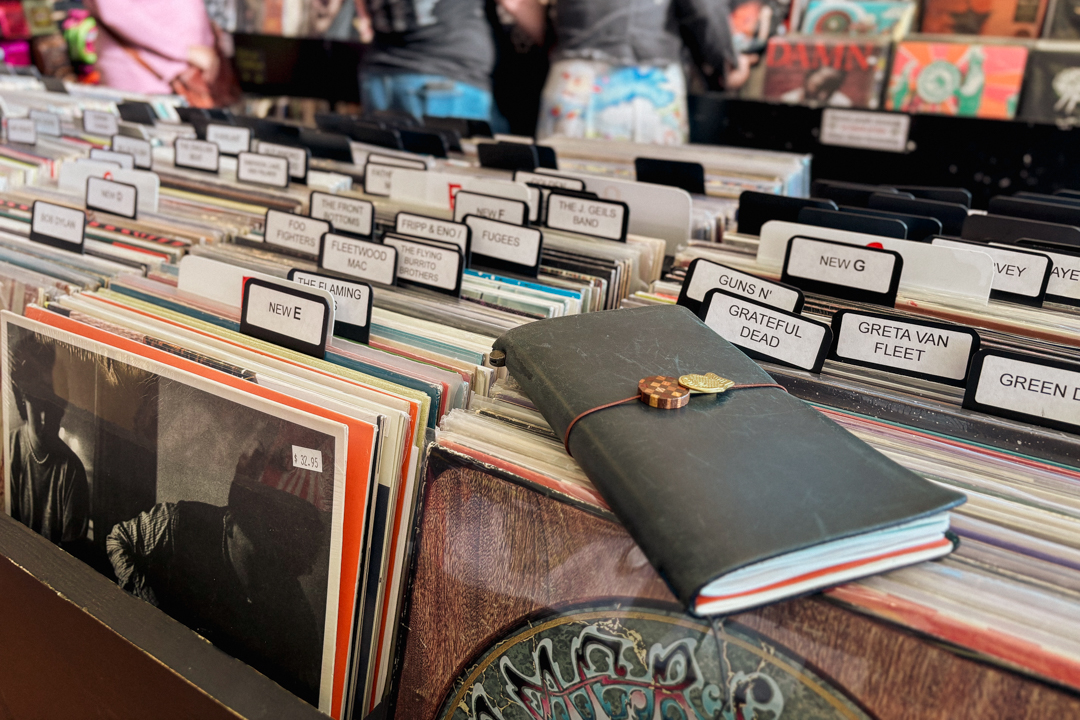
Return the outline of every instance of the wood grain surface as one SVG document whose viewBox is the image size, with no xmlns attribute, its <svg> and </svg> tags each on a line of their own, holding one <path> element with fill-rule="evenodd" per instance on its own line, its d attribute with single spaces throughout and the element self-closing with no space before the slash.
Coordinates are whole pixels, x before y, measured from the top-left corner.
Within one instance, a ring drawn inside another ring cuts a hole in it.
<svg viewBox="0 0 1080 720">
<path fill-rule="evenodd" d="M 425 720 L 435 717 L 458 675 L 493 643 L 525 621 L 577 605 L 617 604 L 630 599 L 677 608 L 676 601 L 625 530 L 618 524 L 487 473 L 449 465 L 436 452 L 430 463 L 416 549 L 415 572 L 400 654 L 395 718 Z M 1080 717 L 1080 698 L 1033 679 L 959 655 L 915 635 L 816 597 L 790 601 L 731 618 L 807 660 L 815 669 L 878 718 L 946 718 L 953 719 Z"/>
</svg>

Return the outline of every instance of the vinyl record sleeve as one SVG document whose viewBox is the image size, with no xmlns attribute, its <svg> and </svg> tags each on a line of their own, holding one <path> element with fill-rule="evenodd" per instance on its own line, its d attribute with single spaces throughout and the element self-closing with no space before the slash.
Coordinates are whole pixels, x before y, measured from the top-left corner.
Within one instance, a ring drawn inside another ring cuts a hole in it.
<svg viewBox="0 0 1080 720">
<path fill-rule="evenodd" d="M 882 86 L 890 48 L 888 40 L 815 36 L 792 36 L 771 38 L 765 56 L 765 80 L 763 97 L 766 101 L 851 108 L 875 109 L 879 107 Z"/>
</svg>

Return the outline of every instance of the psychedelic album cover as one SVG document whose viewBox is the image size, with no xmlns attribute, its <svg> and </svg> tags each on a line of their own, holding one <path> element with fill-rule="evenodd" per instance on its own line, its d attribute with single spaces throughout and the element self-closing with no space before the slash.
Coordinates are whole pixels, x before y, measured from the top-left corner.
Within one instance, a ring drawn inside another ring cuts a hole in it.
<svg viewBox="0 0 1080 720">
<path fill-rule="evenodd" d="M 1080 0 L 1051 0 L 1044 29 L 1043 36 L 1050 39 L 1071 40 L 1080 39 Z"/>
<path fill-rule="evenodd" d="M 903 37 L 909 31 L 916 9 L 916 3 L 902 0 L 811 0 L 807 8 L 801 30 L 805 34 L 825 35 L 870 36 L 889 35 L 896 38 Z"/>
<path fill-rule="evenodd" d="M 856 40 L 810 36 L 773 37 L 768 46 L 765 61 L 766 67 L 763 98 L 767 101 L 809 105 L 869 109 L 878 109 L 889 48 L 889 40 Z"/>
<path fill-rule="evenodd" d="M 891 76 L 886 95 L 886 109 L 917 113 L 932 113 L 979 118 L 1010 119 L 1015 118 L 1028 52 L 1027 46 L 916 41 L 906 41 L 898 45 L 892 64 Z"/>
<path fill-rule="evenodd" d="M 1004 37 L 1039 38 L 1047 8 L 1048 0 L 927 0 L 923 7 L 921 33 L 995 36 Z"/>
<path fill-rule="evenodd" d="M 1028 121 L 1073 125 L 1080 123 L 1080 43 L 1068 42 L 1043 41 L 1038 43 L 1029 55 L 1023 89 L 1020 113 L 1020 118 Z"/>
<path fill-rule="evenodd" d="M 328 695 L 333 668 L 340 569 L 341 508 L 344 483 L 345 427 L 82 337 L 4 311 L 0 318 L 2 336 L 6 511 L 15 519 L 97 570 L 131 594 L 159 608 L 225 652 L 245 662 L 313 705 Z M 318 468 L 300 469 L 295 460 L 297 447 L 321 459 Z"/>
</svg>

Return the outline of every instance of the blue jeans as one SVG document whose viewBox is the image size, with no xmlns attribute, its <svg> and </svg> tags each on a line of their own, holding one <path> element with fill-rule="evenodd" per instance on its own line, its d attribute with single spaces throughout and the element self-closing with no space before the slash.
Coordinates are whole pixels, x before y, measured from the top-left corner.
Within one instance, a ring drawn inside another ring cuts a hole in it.
<svg viewBox="0 0 1080 720">
<path fill-rule="evenodd" d="M 360 77 L 362 102 L 365 109 L 403 111 L 419 118 L 425 115 L 433 117 L 452 117 L 490 121 L 493 101 L 491 91 L 436 75 L 401 73 L 379 73 L 363 72 Z"/>
</svg>

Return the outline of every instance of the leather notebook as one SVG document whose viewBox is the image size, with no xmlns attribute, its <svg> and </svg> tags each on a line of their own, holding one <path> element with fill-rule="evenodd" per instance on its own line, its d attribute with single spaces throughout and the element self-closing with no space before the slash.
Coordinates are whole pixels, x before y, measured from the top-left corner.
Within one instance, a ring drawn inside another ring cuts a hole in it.
<svg viewBox="0 0 1080 720">
<path fill-rule="evenodd" d="M 802 401 L 777 388 L 745 388 L 714 395 L 693 395 L 684 408 L 664 410 L 635 401 L 588 414 L 574 425 L 568 443 L 574 457 L 676 595 L 692 611 L 704 615 L 727 614 L 950 553 L 947 510 L 962 503 L 966 497 L 925 480 L 882 455 Z M 645 377 L 714 373 L 738 384 L 773 383 L 769 374 L 680 306 L 651 306 L 539 321 L 508 331 L 494 346 L 504 352 L 508 370 L 560 437 L 580 413 L 638 394 L 638 382 Z"/>
</svg>

